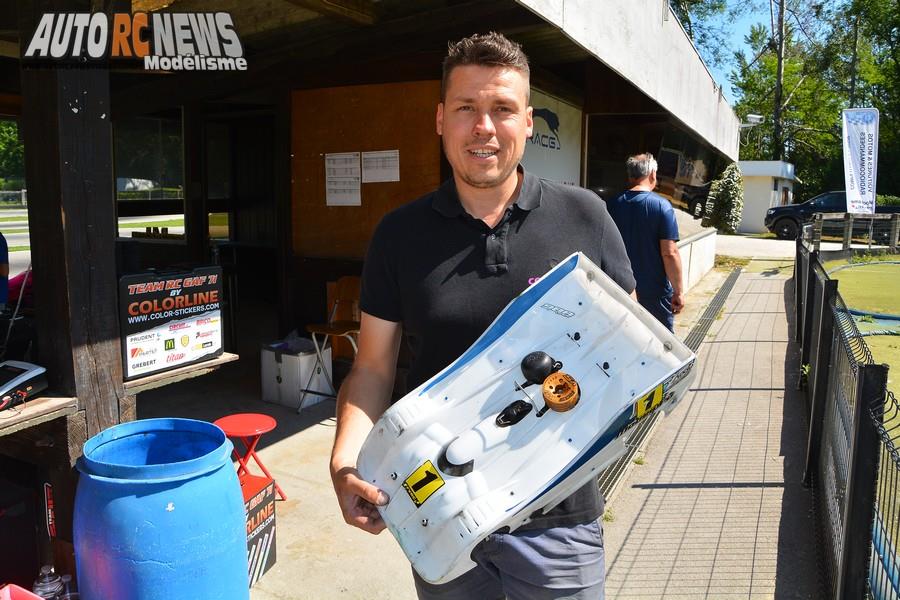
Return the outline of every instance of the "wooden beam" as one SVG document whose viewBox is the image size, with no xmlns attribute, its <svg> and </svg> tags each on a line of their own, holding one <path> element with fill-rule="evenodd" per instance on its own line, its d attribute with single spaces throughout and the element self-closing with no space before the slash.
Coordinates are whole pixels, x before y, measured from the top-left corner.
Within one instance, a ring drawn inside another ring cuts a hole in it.
<svg viewBox="0 0 900 600">
<path fill-rule="evenodd" d="M 50 387 L 63 395 L 78 397 L 89 436 L 120 422 L 120 403 L 124 397 L 118 318 L 118 297 L 115 258 L 116 225 L 114 204 L 108 71 L 101 68 L 79 69 L 23 68 L 21 72 L 22 90 L 22 126 L 26 160 L 26 180 L 29 192 L 28 211 L 32 234 L 41 242 L 32 246 L 35 295 L 41 299 L 36 308 L 37 349 L 36 362 L 47 368 Z M 26 3 L 20 32 L 32 31 L 42 12 L 60 7 L 52 1 Z"/>
<path fill-rule="evenodd" d="M 70 397 L 43 396 L 29 401 L 22 405 L 8 410 L 2 413 L 2 420 L 0 420 L 0 436 L 9 435 L 21 430 L 77 412 L 77 399 Z"/>
<path fill-rule="evenodd" d="M 474 27 L 503 31 L 505 27 L 519 27 L 541 19 L 514 3 L 473 1 L 455 6 L 380 22 L 377 26 L 355 29 L 316 28 L 316 33 L 296 36 L 300 41 L 282 46 L 275 50 L 248 57 L 248 72 L 191 72 L 158 79 L 122 90 L 114 95 L 115 117 L 142 114 L 193 101 L 223 97 L 241 90 L 273 86 L 278 87 L 295 82 L 294 72 L 304 66 L 314 68 L 326 62 L 335 66 L 358 65 L 362 56 L 366 60 L 388 56 L 402 59 L 405 53 L 438 49 L 445 54 L 447 41 L 472 33 Z M 354 76 L 350 74 L 345 78 L 351 82 Z M 435 68 L 439 74 L 440 65 L 436 63 Z"/>
<path fill-rule="evenodd" d="M 279 336 L 285 335 L 296 326 L 293 317 L 293 301 L 291 293 L 292 259 L 292 234 L 293 212 L 291 169 L 291 120 L 292 116 L 291 91 L 285 88 L 279 91 L 275 112 L 275 149 L 274 153 L 275 199 L 277 247 L 277 261 L 278 332 Z"/>
<path fill-rule="evenodd" d="M 77 458 L 81 455 L 83 444 L 88 438 L 84 411 L 77 412 L 0 437 L 0 453 L 33 465 L 49 469 L 69 468 L 74 465 Z"/>
<path fill-rule="evenodd" d="M 157 11 L 175 4 L 178 0 L 132 0 L 132 10 L 135 12 L 150 12 Z"/>
<path fill-rule="evenodd" d="M 19 43 L 6 40 L 0 40 L 0 56 L 10 58 L 19 59 L 20 55 L 20 47 Z"/>
<path fill-rule="evenodd" d="M 369 0 L 287 0 L 293 4 L 311 10 L 326 16 L 332 16 L 363 25 L 373 25 L 378 21 L 378 17 L 375 4 Z"/>
<path fill-rule="evenodd" d="M 200 107 L 195 102 L 183 107 L 183 134 L 185 193 L 184 211 L 185 215 L 185 234 L 190 260 L 199 263 L 207 262 L 209 255 L 208 241 L 208 216 L 205 200 L 207 195 L 206 188 L 205 129 L 203 125 Z"/>
</svg>

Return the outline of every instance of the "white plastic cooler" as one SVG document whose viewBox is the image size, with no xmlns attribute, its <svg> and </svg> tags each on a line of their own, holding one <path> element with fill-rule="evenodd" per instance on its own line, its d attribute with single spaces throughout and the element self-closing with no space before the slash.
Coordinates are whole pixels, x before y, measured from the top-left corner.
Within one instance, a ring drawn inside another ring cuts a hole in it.
<svg viewBox="0 0 900 600">
<path fill-rule="evenodd" d="M 261 371 L 262 399 L 266 402 L 276 403 L 293 408 L 299 408 L 304 387 L 311 390 L 303 400 L 303 407 L 308 407 L 332 396 L 329 380 L 332 367 L 330 346 L 322 351 L 325 368 L 329 370 L 327 376 L 322 367 L 317 365 L 314 346 L 310 340 L 300 338 L 289 341 L 277 342 L 261 345 Z"/>
</svg>

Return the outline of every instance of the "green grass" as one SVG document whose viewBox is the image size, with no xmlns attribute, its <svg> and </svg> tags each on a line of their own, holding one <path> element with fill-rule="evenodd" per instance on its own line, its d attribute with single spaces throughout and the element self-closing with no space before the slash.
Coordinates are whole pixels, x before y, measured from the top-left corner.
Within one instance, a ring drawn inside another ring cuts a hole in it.
<svg viewBox="0 0 900 600">
<path fill-rule="evenodd" d="M 831 278 L 838 281 L 838 290 L 845 302 L 849 307 L 870 312 L 896 314 L 900 314 L 900 265 L 882 264 L 874 261 L 868 263 L 834 272 L 830 274 Z"/>
<path fill-rule="evenodd" d="M 26 245 L 21 245 L 19 246 L 12 246 L 8 248 L 8 252 L 30 251 L 30 246 Z"/>
<path fill-rule="evenodd" d="M 720 269 L 725 269 L 730 271 L 735 268 L 739 267 L 743 267 L 749 264 L 751 259 L 747 258 L 742 258 L 719 255 L 716 255 L 714 261 L 714 267 Z"/>
<path fill-rule="evenodd" d="M 865 263 L 891 261 L 896 261 L 900 262 L 900 255 L 892 254 L 861 254 L 853 256 L 850 260 L 846 259 L 832 260 L 822 264 L 827 273 L 835 268 L 852 262 L 856 264 L 861 263 Z"/>
<path fill-rule="evenodd" d="M 15 234 L 28 233 L 30 229 L 26 228 L 22 228 L 4 229 L 0 228 L 0 230 L 4 235 Z"/>
<path fill-rule="evenodd" d="M 792 259 L 777 258 L 773 259 L 754 259 L 745 267 L 745 271 L 749 273 L 755 273 L 773 276 L 785 272 L 789 272 L 793 270 L 794 262 Z"/>
<path fill-rule="evenodd" d="M 900 369 L 900 336 L 892 335 L 876 335 L 865 337 L 865 341 L 873 356 L 875 363 L 885 363 L 892 366 L 888 373 L 888 387 L 900 400 L 900 374 L 894 369 Z"/>
<path fill-rule="evenodd" d="M 0 222 L 14 222 L 27 221 L 28 219 L 27 215 L 22 215 L 24 216 L 16 217 L 0 217 Z"/>
<path fill-rule="evenodd" d="M 125 229 L 129 230 L 136 229 L 144 229 L 147 227 L 184 227 L 184 221 L 183 217 L 178 219 L 172 219 L 155 221 L 124 223 L 119 223 L 119 229 Z"/>
</svg>

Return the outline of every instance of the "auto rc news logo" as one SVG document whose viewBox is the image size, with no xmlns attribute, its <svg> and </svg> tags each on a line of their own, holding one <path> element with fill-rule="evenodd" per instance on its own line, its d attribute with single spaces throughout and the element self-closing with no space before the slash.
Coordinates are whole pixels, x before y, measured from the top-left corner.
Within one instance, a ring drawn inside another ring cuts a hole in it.
<svg viewBox="0 0 900 600">
<path fill-rule="evenodd" d="M 92 62 L 108 59 L 121 59 L 142 60 L 145 70 L 178 71 L 246 71 L 247 65 L 242 44 L 235 30 L 231 15 L 225 12 L 207 13 L 139 13 L 121 13 L 47 13 L 43 15 L 24 53 L 24 59 L 88 65 Z"/>
</svg>

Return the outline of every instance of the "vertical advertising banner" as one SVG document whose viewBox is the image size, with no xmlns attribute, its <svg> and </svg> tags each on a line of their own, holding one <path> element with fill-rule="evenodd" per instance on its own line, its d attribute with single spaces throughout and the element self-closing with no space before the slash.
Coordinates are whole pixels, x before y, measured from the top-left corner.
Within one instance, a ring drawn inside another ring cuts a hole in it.
<svg viewBox="0 0 900 600">
<path fill-rule="evenodd" d="M 879 125 L 879 112 L 873 108 L 864 109 L 847 109 L 842 112 L 843 128 L 843 149 L 847 211 L 853 213 L 875 213 Z"/>
<path fill-rule="evenodd" d="M 221 267 L 202 267 L 186 273 L 161 274 L 157 273 L 130 275 L 120 278 L 119 291 L 120 318 L 124 372 L 127 380 L 214 358 L 223 353 L 222 336 L 221 303 L 222 294 Z"/>
<path fill-rule="evenodd" d="M 530 102 L 533 108 L 534 126 L 532 137 L 526 141 L 526 147 L 522 162 L 525 169 L 543 178 L 564 184 L 579 185 L 580 175 L 582 144 L 582 113 L 580 109 L 539 91 L 532 89 Z"/>
</svg>

